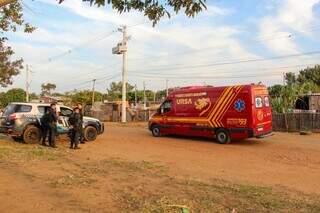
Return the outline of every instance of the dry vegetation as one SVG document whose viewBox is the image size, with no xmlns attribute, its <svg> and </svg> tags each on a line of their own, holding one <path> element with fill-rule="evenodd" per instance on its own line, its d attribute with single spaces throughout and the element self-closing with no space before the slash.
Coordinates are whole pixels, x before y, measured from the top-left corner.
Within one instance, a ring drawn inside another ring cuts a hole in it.
<svg viewBox="0 0 320 213">
<path fill-rule="evenodd" d="M 73 154 L 65 146 L 58 149 L 52 149 L 36 145 L 26 145 L 2 139 L 0 149 L 1 170 L 10 166 L 15 175 L 20 176 L 27 182 L 32 182 L 47 193 L 45 199 L 53 201 L 60 198 L 50 198 L 51 191 L 69 193 L 68 197 L 63 197 L 59 199 L 66 199 L 65 206 L 59 206 L 59 210 L 84 212 L 93 211 L 102 212 L 107 209 L 111 212 L 215 212 L 230 212 L 234 209 L 238 212 L 320 212 L 320 199 L 315 195 L 298 192 L 281 187 L 270 187 L 231 183 L 220 179 L 212 179 L 208 181 L 173 176 L 169 171 L 169 167 L 146 161 L 130 161 L 120 158 L 106 157 L 101 160 L 93 160 L 89 158 L 84 161 L 77 160 Z M 2 203 L 5 196 L 0 196 Z M 23 166 L 23 176 L 20 170 Z"/>
</svg>

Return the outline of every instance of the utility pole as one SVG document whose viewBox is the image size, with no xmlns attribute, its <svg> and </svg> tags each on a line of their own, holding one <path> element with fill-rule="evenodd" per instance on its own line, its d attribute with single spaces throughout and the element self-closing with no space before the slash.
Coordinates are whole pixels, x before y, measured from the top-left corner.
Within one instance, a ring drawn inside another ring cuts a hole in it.
<svg viewBox="0 0 320 213">
<path fill-rule="evenodd" d="M 166 79 L 166 98 L 168 95 L 168 79 Z"/>
<path fill-rule="evenodd" d="M 122 54 L 123 58 L 122 81 L 122 107 L 121 111 L 122 115 L 121 118 L 121 122 L 124 123 L 126 122 L 126 98 L 127 74 L 127 42 L 129 38 L 127 35 L 127 28 L 125 25 L 118 29 L 123 35 L 122 41 L 121 42 L 117 44 L 117 46 L 112 49 L 112 53 L 115 54 Z"/>
<path fill-rule="evenodd" d="M 135 109 L 137 106 L 137 85 L 135 83 Z"/>
<path fill-rule="evenodd" d="M 92 92 L 92 110 L 94 105 L 95 99 L 95 87 L 96 79 L 93 79 L 93 83 Z"/>
<path fill-rule="evenodd" d="M 155 90 L 153 99 L 154 103 L 156 101 L 156 97 L 157 91 Z"/>
<path fill-rule="evenodd" d="M 144 109 L 146 109 L 146 94 L 145 85 L 145 81 L 143 81 L 143 88 L 144 102 Z"/>
<path fill-rule="evenodd" d="M 29 74 L 29 67 L 30 66 L 26 65 L 26 102 L 29 102 L 29 89 L 30 85 Z"/>
</svg>

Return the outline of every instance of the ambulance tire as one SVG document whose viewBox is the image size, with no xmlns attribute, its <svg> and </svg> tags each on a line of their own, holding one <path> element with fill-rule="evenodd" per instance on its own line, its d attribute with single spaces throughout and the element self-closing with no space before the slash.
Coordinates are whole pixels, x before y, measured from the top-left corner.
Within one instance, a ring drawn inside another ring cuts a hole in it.
<svg viewBox="0 0 320 213">
<path fill-rule="evenodd" d="M 226 144 L 230 143 L 231 139 L 229 133 L 226 129 L 218 129 L 216 132 L 216 139 L 218 142 L 218 143 L 222 144 Z"/>
<path fill-rule="evenodd" d="M 152 135 L 155 137 L 160 137 L 161 136 L 161 132 L 159 126 L 154 126 L 156 125 L 152 126 L 151 131 L 152 131 Z"/>
</svg>

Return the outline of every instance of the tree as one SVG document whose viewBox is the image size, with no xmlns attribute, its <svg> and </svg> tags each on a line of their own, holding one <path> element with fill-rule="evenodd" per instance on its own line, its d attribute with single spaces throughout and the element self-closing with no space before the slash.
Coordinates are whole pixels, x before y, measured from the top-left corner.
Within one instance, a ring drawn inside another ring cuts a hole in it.
<svg viewBox="0 0 320 213">
<path fill-rule="evenodd" d="M 20 102 L 25 101 L 25 96 L 26 94 L 24 90 L 20 88 L 13 88 L 4 93 L 0 93 L 0 107 L 4 107 L 8 105 L 11 102 Z"/>
<path fill-rule="evenodd" d="M 119 82 L 112 82 L 107 90 L 107 99 L 110 101 L 120 100 L 122 96 L 122 83 L 121 81 Z M 127 93 L 129 93 L 133 91 L 134 87 L 128 83 L 127 83 L 126 87 L 127 89 Z"/>
<path fill-rule="evenodd" d="M 274 98 L 281 97 L 282 90 L 283 86 L 278 84 L 277 84 L 275 85 L 274 85 L 270 87 L 268 87 L 269 94 L 271 98 Z"/>
<path fill-rule="evenodd" d="M 308 81 L 312 82 L 317 85 L 320 86 L 320 65 L 316 65 L 315 67 L 311 68 L 309 68 L 309 67 L 305 69 L 300 71 L 298 76 L 297 79 L 297 80 L 300 84 L 305 82 Z"/>
<path fill-rule="evenodd" d="M 5 35 L 6 32 L 16 32 L 19 27 L 22 27 L 26 33 L 31 33 L 35 28 L 29 24 L 24 22 L 23 18 L 22 7 L 20 1 L 16 1 L 0 8 L 0 67 L 1 72 L 0 75 L 0 86 L 5 87 L 9 84 L 12 84 L 12 76 L 18 75 L 23 67 L 22 64 L 23 60 L 21 59 L 13 60 L 11 59 L 14 54 L 14 52 L 11 47 L 4 44 L 9 39 Z"/>
<path fill-rule="evenodd" d="M 52 90 L 55 90 L 56 89 L 56 85 L 52 83 L 43 83 L 41 86 L 42 95 L 50 95 Z"/>
<path fill-rule="evenodd" d="M 92 92 L 91 90 L 87 90 L 79 91 L 76 90 L 71 93 L 67 95 L 71 100 L 71 104 L 76 105 L 78 103 L 82 103 L 84 105 L 91 105 L 92 101 Z M 97 100 L 101 100 L 103 96 L 102 93 L 98 92 L 95 92 L 95 99 Z"/>
<path fill-rule="evenodd" d="M 296 83 L 296 78 L 295 73 L 291 72 L 287 73 L 285 73 L 285 76 L 284 76 L 286 84 L 288 85 L 292 85 Z"/>
<path fill-rule="evenodd" d="M 204 9 L 207 9 L 205 4 L 206 0 L 129 0 L 131 1 L 125 0 L 82 0 L 88 2 L 92 5 L 93 4 L 97 5 L 98 7 L 103 6 L 107 4 L 111 5 L 113 9 L 120 13 L 129 12 L 132 10 L 135 10 L 140 12 L 147 16 L 149 20 L 153 22 L 153 26 L 154 25 L 161 20 L 160 19 L 167 15 L 170 19 L 170 14 L 169 9 L 173 9 L 174 12 L 177 13 L 181 10 L 183 10 L 187 17 L 193 17 Z M 65 0 L 59 0 L 59 3 L 61 3 Z"/>
</svg>

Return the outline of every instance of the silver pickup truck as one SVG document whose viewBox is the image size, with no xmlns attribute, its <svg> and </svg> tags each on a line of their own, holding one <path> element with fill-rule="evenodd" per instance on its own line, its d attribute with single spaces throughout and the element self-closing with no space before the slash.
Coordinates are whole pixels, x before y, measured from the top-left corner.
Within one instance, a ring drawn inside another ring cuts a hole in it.
<svg viewBox="0 0 320 213">
<path fill-rule="evenodd" d="M 41 126 L 40 119 L 42 116 L 50 106 L 50 104 L 42 103 L 33 103 L 13 102 L 8 105 L 4 110 L 3 114 L 0 118 L 0 133 L 6 134 L 12 136 L 13 139 L 18 140 L 22 140 L 27 143 L 37 143 L 41 140 L 42 136 L 41 132 Z M 89 117 L 84 117 L 83 127 L 84 129 L 84 139 L 87 141 L 94 141 L 98 135 L 104 133 L 104 124 L 97 119 Z M 59 114 L 59 117 L 57 125 L 57 134 L 67 134 L 69 130 L 69 123 L 68 121 L 69 117 L 72 113 L 72 109 L 66 106 L 61 105 L 57 105 L 57 110 Z"/>
</svg>

